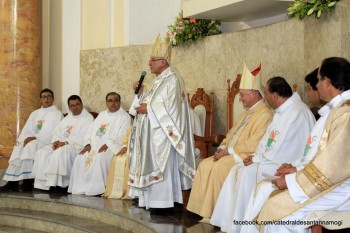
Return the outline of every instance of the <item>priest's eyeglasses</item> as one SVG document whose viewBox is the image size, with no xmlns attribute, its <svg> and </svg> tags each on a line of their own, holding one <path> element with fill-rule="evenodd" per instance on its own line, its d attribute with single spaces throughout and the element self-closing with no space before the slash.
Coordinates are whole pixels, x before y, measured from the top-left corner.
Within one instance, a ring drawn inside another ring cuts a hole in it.
<svg viewBox="0 0 350 233">
<path fill-rule="evenodd" d="M 45 96 L 47 95 L 43 95 L 39 98 L 44 99 L 51 99 L 54 97 L 50 95 Z"/>
<path fill-rule="evenodd" d="M 117 103 L 121 101 L 115 99 L 113 99 L 115 100 L 111 99 L 109 99 L 105 102 L 110 103 L 114 103 L 112 102 Z"/>
</svg>

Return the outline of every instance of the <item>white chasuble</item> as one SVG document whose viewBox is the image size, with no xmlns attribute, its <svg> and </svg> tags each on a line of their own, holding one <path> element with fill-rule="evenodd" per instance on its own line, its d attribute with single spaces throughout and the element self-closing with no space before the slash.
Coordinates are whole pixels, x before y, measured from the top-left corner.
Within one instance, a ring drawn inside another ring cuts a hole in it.
<svg viewBox="0 0 350 233">
<path fill-rule="evenodd" d="M 186 92 L 181 78 L 177 77 L 170 67 L 156 77 L 149 89 L 140 99 L 140 103 L 147 103 L 147 114 L 137 114 L 135 118 L 129 146 L 130 153 L 130 165 L 129 184 L 131 188 L 130 196 L 139 196 L 139 205 L 148 208 L 161 208 L 172 207 L 175 202 L 182 203 L 181 189 L 185 190 L 191 188 L 195 170 L 195 164 L 194 145 L 189 108 L 187 99 L 182 97 Z M 168 189 L 169 195 L 163 189 Z"/>
<path fill-rule="evenodd" d="M 58 141 L 67 143 L 67 144 L 55 150 L 52 149 L 52 144 L 50 144 L 37 151 L 35 155 L 35 159 L 33 169 L 33 176 L 35 177 L 34 188 L 49 190 L 50 186 L 54 186 L 67 187 L 69 184 L 70 174 L 76 155 L 82 150 L 86 134 L 93 121 L 93 116 L 85 109 L 77 116 L 70 113 L 64 118 L 61 121 L 54 131 L 52 142 Z"/>
<path fill-rule="evenodd" d="M 90 144 L 91 148 L 90 152 L 86 152 L 82 155 L 77 155 L 74 162 L 70 180 L 68 192 L 73 194 L 98 195 L 104 193 L 108 173 L 108 169 L 113 156 L 121 149 L 122 141 L 131 123 L 131 117 L 124 109 L 120 108 L 117 112 L 111 113 L 107 111 L 102 111 L 94 121 L 87 135 L 84 145 Z M 98 153 L 99 149 L 105 144 L 108 146 L 108 150 Z"/>
<path fill-rule="evenodd" d="M 286 175 L 287 189 L 273 196 L 266 202 L 259 215 L 257 220 L 307 220 L 317 220 L 329 212 L 336 211 L 342 212 L 350 210 L 350 197 L 349 193 L 350 185 L 348 170 L 343 168 L 348 166 L 349 161 L 348 157 L 349 145 L 350 104 L 348 100 L 339 104 L 340 106 L 332 109 L 327 120 L 316 155 L 304 168 L 296 173 Z M 274 229 L 278 229 L 282 232 L 291 232 L 291 227 L 296 232 L 305 232 L 305 228 L 308 227 L 307 223 L 299 225 L 281 226 L 279 227 L 271 225 L 263 227 L 264 232 Z M 345 218 L 338 221 L 345 221 L 345 226 L 349 226 L 349 215 L 338 215 Z M 278 212 L 271 210 L 272 205 L 283 210 Z M 297 190 L 297 195 L 291 192 Z M 323 212 L 323 214 L 317 214 L 317 211 Z M 322 220 L 327 220 L 326 215 Z"/>
<path fill-rule="evenodd" d="M 303 152 L 305 143 L 315 122 L 315 119 L 309 108 L 303 103 L 300 97 L 297 93 L 293 93 L 293 95 L 280 106 L 275 111 L 274 117 L 265 134 L 259 143 L 253 157 L 253 163 L 248 166 L 239 166 L 235 165 L 231 170 L 224 184 L 219 196 L 217 204 L 214 210 L 211 222 L 214 225 L 220 226 L 222 231 L 229 232 L 233 226 L 233 232 L 239 232 L 241 225 L 233 225 L 233 220 L 241 221 L 244 217 L 245 210 L 248 204 L 249 198 L 256 184 L 263 179 L 265 174 L 273 176 L 280 165 L 284 163 L 291 163 L 297 160 Z"/>
<path fill-rule="evenodd" d="M 53 131 L 63 117 L 62 112 L 58 110 L 56 106 L 51 106 L 47 108 L 41 108 L 36 110 L 31 113 L 17 140 L 16 145 L 13 149 L 9 162 L 9 166 L 7 170 L 3 179 L 7 181 L 16 181 L 25 179 L 29 179 L 33 178 L 32 171 L 34 158 L 36 151 L 50 143 L 53 135 Z M 24 140 L 29 137 L 36 137 L 36 139 L 23 146 Z"/>
</svg>

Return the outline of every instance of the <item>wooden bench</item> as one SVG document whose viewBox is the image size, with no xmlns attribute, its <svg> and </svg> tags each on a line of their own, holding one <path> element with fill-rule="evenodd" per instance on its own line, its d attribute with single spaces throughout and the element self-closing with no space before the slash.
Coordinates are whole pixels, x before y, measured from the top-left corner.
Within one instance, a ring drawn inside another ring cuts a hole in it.
<svg viewBox="0 0 350 233">
<path fill-rule="evenodd" d="M 12 151 L 12 146 L 11 148 L 5 147 L 0 147 L 0 169 L 7 169 L 8 165 L 8 161 L 11 155 Z"/>
</svg>

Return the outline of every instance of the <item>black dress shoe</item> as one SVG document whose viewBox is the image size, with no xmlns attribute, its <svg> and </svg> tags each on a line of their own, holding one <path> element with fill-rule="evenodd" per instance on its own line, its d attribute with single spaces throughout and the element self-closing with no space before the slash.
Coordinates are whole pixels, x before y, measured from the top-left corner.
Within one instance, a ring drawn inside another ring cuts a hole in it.
<svg viewBox="0 0 350 233">
<path fill-rule="evenodd" d="M 132 204 L 138 206 L 139 202 L 139 199 L 138 198 L 134 198 L 133 200 L 132 198 Z"/>
<path fill-rule="evenodd" d="M 18 189 L 18 181 L 8 181 L 6 185 L 0 187 L 0 191 L 17 191 Z"/>
<path fill-rule="evenodd" d="M 55 193 L 66 194 L 67 194 L 68 187 L 62 188 L 64 187 L 56 186 L 55 189 Z"/>
<path fill-rule="evenodd" d="M 49 191 L 49 193 L 56 193 L 56 186 L 50 186 Z"/>
<path fill-rule="evenodd" d="M 150 214 L 153 215 L 168 215 L 173 214 L 174 210 L 174 208 L 154 208 L 150 209 Z"/>
<path fill-rule="evenodd" d="M 22 184 L 19 188 L 23 191 L 32 191 L 34 187 L 33 188 L 34 179 L 25 179 Z"/>
</svg>

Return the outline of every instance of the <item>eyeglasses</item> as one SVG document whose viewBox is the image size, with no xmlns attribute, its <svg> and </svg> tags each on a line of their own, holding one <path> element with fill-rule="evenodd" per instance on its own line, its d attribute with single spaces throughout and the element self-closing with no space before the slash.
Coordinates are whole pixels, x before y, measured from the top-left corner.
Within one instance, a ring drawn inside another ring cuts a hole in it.
<svg viewBox="0 0 350 233">
<path fill-rule="evenodd" d="M 83 104 L 80 103 L 76 103 L 78 104 L 73 104 L 69 105 L 70 108 L 77 107 L 81 106 Z"/>
<path fill-rule="evenodd" d="M 46 96 L 47 95 L 43 95 L 42 94 L 41 99 L 51 99 L 54 97 L 50 95 Z"/>
<path fill-rule="evenodd" d="M 111 99 L 109 99 L 105 102 L 110 103 L 114 103 L 112 102 L 117 103 L 121 101 L 115 99 L 113 99 L 115 100 Z"/>
</svg>

